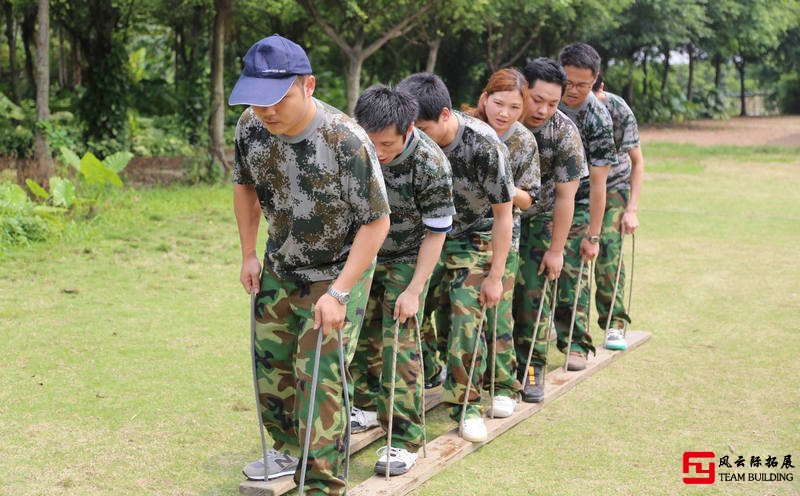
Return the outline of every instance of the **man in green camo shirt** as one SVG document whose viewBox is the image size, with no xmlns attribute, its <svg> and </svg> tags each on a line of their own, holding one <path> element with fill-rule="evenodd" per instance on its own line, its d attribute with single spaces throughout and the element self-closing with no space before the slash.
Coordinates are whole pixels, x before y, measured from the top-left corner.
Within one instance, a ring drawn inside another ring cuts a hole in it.
<svg viewBox="0 0 800 496">
<path fill-rule="evenodd" d="M 343 330 L 344 345 L 357 337 L 366 303 L 376 255 L 389 229 L 389 207 L 378 160 L 365 132 L 351 118 L 313 98 L 315 82 L 307 56 L 300 46 L 275 34 L 254 44 L 244 57 L 242 73 L 231 94 L 229 105 L 249 105 L 240 117 L 235 133 L 234 206 L 242 249 L 241 283 L 246 291 L 256 294 L 256 357 L 262 419 L 275 444 L 266 459 L 250 463 L 243 470 L 248 478 L 263 479 L 265 463 L 270 478 L 292 474 L 299 483 L 301 447 L 307 428 L 312 430 L 306 486 L 312 494 L 343 495 L 346 483 L 338 477 L 345 427 L 342 405 L 343 390 L 338 360 L 337 328 Z M 319 380 L 316 398 L 308 398 L 317 336 L 324 331 L 319 367 Z M 263 270 L 255 250 L 259 223 L 262 214 L 268 222 L 268 238 Z M 312 425 L 305 425 L 311 400 L 317 413 Z"/>
<path fill-rule="evenodd" d="M 550 308 L 549 295 L 541 293 L 546 279 L 552 284 L 560 277 L 564 261 L 564 249 L 572 220 L 574 201 L 580 178 L 588 174 L 582 143 L 576 126 L 558 107 L 566 85 L 566 73 L 553 59 L 537 58 L 526 64 L 523 73 L 529 84 L 527 107 L 523 122 L 533 133 L 538 145 L 541 179 L 540 195 L 536 202 L 522 214 L 522 226 L 520 248 L 520 266 L 514 292 L 514 335 L 520 381 L 525 379 L 522 397 L 525 402 L 541 402 L 545 394 L 541 371 L 547 362 L 546 343 L 549 338 L 549 318 Z M 531 345 L 534 345 L 531 361 L 533 370 L 524 370 Z M 543 309 L 539 328 L 534 328 L 540 303 Z M 562 349 L 566 349 L 566 342 L 560 340 L 558 344 Z"/>
<path fill-rule="evenodd" d="M 574 43 L 564 47 L 559 55 L 559 61 L 567 76 L 566 90 L 559 108 L 576 124 L 580 132 L 589 171 L 588 177 L 582 178 L 575 200 L 575 208 L 572 225 L 566 248 L 564 270 L 559 282 L 559 294 L 555 316 L 556 328 L 560 340 L 567 340 L 574 304 L 577 298 L 577 305 L 574 328 L 570 349 L 566 350 L 568 371 L 585 369 L 588 352 L 595 350 L 589 331 L 588 314 L 589 295 L 588 280 L 588 269 L 579 274 L 581 258 L 588 264 L 597 257 L 606 198 L 606 181 L 610 168 L 616 166 L 617 160 L 611 117 L 603 104 L 592 94 L 591 89 L 600 68 L 600 57 L 592 47 L 584 43 Z M 582 281 L 580 294 L 574 294 L 580 277 Z"/>
<path fill-rule="evenodd" d="M 386 430 L 388 426 L 395 326 L 399 324 L 394 388 L 393 434 L 388 453 L 381 448 L 375 468 L 377 474 L 401 475 L 409 471 L 416 462 L 418 450 L 425 438 L 421 421 L 423 385 L 417 343 L 417 332 L 427 291 L 429 277 L 440 256 L 446 233 L 450 231 L 455 210 L 452 195 L 452 177 L 449 162 L 437 144 L 412 125 L 419 111 L 416 99 L 408 93 L 380 85 L 369 87 L 360 97 L 355 106 L 355 118 L 366 131 L 376 149 L 382 168 L 392 214 L 390 231 L 379 253 L 364 324 L 350 369 L 354 386 L 355 406 L 351 418 L 353 432 L 366 430 L 377 416 Z"/>
<path fill-rule="evenodd" d="M 431 277 L 431 288 L 438 286 L 449 293 L 450 312 L 446 319 L 449 325 L 437 327 L 437 331 L 448 334 L 447 375 L 444 386 L 444 401 L 452 404 L 451 418 L 459 420 L 464 413 L 464 421 L 460 428 L 462 437 L 473 442 L 484 442 L 488 435 L 479 406 L 484 363 L 485 346 L 479 334 L 481 307 L 494 308 L 503 297 L 502 280 L 512 235 L 512 201 L 515 191 L 507 157 L 507 150 L 492 128 L 482 121 L 453 110 L 448 90 L 439 77 L 429 73 L 417 73 L 401 81 L 397 88 L 415 95 L 419 104 L 419 115 L 414 124 L 433 139 L 443 150 L 450 162 L 453 175 L 453 194 L 456 211 L 452 230 L 448 235 L 440 261 Z M 466 393 L 471 357 L 477 341 L 479 346 L 478 361 L 471 379 L 469 403 L 463 413 L 462 406 Z M 426 321 L 438 303 L 429 294 L 425 309 Z M 435 332 L 422 331 L 434 336 L 432 348 L 435 354 L 436 346 Z"/>
<path fill-rule="evenodd" d="M 607 182 L 606 206 L 600 243 L 600 250 L 597 258 L 595 273 L 597 291 L 595 297 L 598 314 L 598 323 L 601 328 L 606 329 L 605 348 L 618 350 L 627 348 L 627 344 L 623 336 L 623 329 L 631 320 L 624 306 L 625 270 L 622 261 L 622 236 L 634 233 L 639 224 L 637 215 L 638 205 L 644 175 L 644 160 L 641 149 L 637 122 L 634 113 L 621 97 L 605 90 L 602 76 L 598 75 L 592 92 L 606 107 L 611 115 L 614 126 L 614 138 L 618 156 L 618 166 L 611 169 Z M 620 269 L 618 289 L 614 298 L 614 286 L 617 279 L 617 268 L 619 262 Z M 611 321 L 607 320 L 611 310 Z"/>
</svg>

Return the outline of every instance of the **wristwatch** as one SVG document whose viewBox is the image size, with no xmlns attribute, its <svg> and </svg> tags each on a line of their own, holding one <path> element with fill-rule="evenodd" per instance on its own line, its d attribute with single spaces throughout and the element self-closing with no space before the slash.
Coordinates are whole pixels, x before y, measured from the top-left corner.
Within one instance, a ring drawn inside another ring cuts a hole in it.
<svg viewBox="0 0 800 496">
<path fill-rule="evenodd" d="M 587 238 L 591 244 L 595 244 L 599 243 L 600 237 L 599 235 L 596 235 L 592 236 L 587 236 Z"/>
<path fill-rule="evenodd" d="M 342 305 L 347 305 L 350 300 L 350 296 L 349 292 L 344 292 L 336 290 L 333 286 L 329 286 L 327 293 L 328 294 L 333 297 Z"/>
</svg>

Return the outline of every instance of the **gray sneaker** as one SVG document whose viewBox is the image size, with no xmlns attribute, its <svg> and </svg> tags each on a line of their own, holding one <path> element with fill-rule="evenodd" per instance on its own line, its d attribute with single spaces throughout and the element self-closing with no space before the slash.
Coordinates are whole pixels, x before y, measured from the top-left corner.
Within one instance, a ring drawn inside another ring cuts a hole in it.
<svg viewBox="0 0 800 496">
<path fill-rule="evenodd" d="M 299 459 L 273 449 L 267 452 L 267 464 L 268 480 L 294 474 L 299 463 Z M 263 459 L 256 460 L 245 466 L 242 472 L 249 480 L 264 480 L 265 473 Z"/>
<path fill-rule="evenodd" d="M 362 432 L 380 426 L 380 422 L 378 421 L 377 412 L 363 410 L 356 407 L 353 407 L 351 411 L 351 433 L 354 434 Z"/>
</svg>

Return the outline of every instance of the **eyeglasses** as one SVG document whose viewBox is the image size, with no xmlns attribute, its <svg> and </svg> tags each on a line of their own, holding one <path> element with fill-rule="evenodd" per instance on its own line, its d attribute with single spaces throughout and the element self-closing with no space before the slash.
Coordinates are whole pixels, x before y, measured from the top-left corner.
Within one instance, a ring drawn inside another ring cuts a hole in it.
<svg viewBox="0 0 800 496">
<path fill-rule="evenodd" d="M 576 83 L 572 81 L 568 80 L 567 79 L 566 86 L 569 89 L 576 88 L 582 91 L 585 91 L 591 88 L 592 84 L 592 83 L 583 82 L 581 83 Z"/>
</svg>

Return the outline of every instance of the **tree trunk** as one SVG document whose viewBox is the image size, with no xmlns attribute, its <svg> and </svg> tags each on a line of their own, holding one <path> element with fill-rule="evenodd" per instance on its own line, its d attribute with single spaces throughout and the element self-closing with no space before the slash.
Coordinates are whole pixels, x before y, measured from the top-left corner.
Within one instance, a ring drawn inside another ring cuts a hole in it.
<svg viewBox="0 0 800 496">
<path fill-rule="evenodd" d="M 688 72 L 687 91 L 686 95 L 687 101 L 691 101 L 693 94 L 693 82 L 694 74 L 695 54 L 695 50 L 693 44 L 689 43 L 687 47 L 687 51 L 689 58 Z"/>
<path fill-rule="evenodd" d="M 32 10 L 28 13 L 25 13 L 21 26 L 22 38 L 25 56 L 25 72 L 30 88 L 35 88 L 35 81 L 33 55 L 32 56 L 31 45 L 35 42 L 34 38 L 35 34 L 36 10 Z"/>
<path fill-rule="evenodd" d="M 74 89 L 83 84 L 82 77 L 82 54 L 79 42 L 73 38 L 71 42 L 71 60 L 70 67 L 71 71 L 70 80 L 70 85 L 72 89 Z"/>
<path fill-rule="evenodd" d="M 746 101 L 745 78 L 745 62 L 743 58 L 740 62 L 736 63 L 737 70 L 739 71 L 740 79 L 740 116 L 747 116 Z"/>
<path fill-rule="evenodd" d="M 127 116 L 128 97 L 130 90 L 130 75 L 128 69 L 128 54 L 119 36 L 115 36 L 120 25 L 121 15 L 116 0 L 85 0 L 71 4 L 75 7 L 73 14 L 62 20 L 64 29 L 68 32 L 73 45 L 73 51 L 80 45 L 80 53 L 86 64 L 82 80 L 85 90 L 75 107 L 79 117 L 84 122 L 83 138 L 92 144 L 92 148 L 96 155 L 106 155 L 127 148 L 130 138 L 130 128 Z"/>
<path fill-rule="evenodd" d="M 428 43 L 428 54 L 425 71 L 428 72 L 434 72 L 435 67 L 438 55 L 438 52 L 441 45 L 442 37 L 438 36 L 433 40 Z"/>
<path fill-rule="evenodd" d="M 231 167 L 225 155 L 224 144 L 224 118 L 225 114 L 224 83 L 223 73 L 224 69 L 224 47 L 227 28 L 227 18 L 232 5 L 232 0 L 215 0 L 215 13 L 212 36 L 211 59 L 211 78 L 209 128 L 209 151 L 212 161 L 219 161 L 224 169 L 225 177 L 229 177 Z"/>
<path fill-rule="evenodd" d="M 666 104 L 667 98 L 667 91 L 668 79 L 670 68 L 670 50 L 668 47 L 664 47 L 663 51 L 662 49 L 664 59 L 663 64 L 663 70 L 661 86 L 661 101 Z"/>
<path fill-rule="evenodd" d="M 51 158 L 45 132 L 38 124 L 48 121 L 50 117 L 49 106 L 49 87 L 50 83 L 49 64 L 49 47 L 50 43 L 49 22 L 49 0 L 38 0 L 38 30 L 36 38 L 36 103 L 37 125 L 35 131 L 35 143 L 34 150 L 37 167 L 36 176 L 42 179 L 48 178 L 51 164 Z"/>
<path fill-rule="evenodd" d="M 12 101 L 18 104 L 20 100 L 18 80 L 17 76 L 18 72 L 16 52 L 16 34 L 13 10 L 13 3 L 9 0 L 3 0 L 3 8 L 6 19 L 6 36 L 8 44 L 9 52 L 10 75 L 9 76 Z"/>
<path fill-rule="evenodd" d="M 353 115 L 356 102 L 359 95 L 360 87 L 360 80 L 361 70 L 364 59 L 363 54 L 359 51 L 354 51 L 354 53 L 349 56 L 348 63 L 345 71 L 347 106 L 346 111 L 348 115 Z"/>
<path fill-rule="evenodd" d="M 643 55 L 642 67 L 643 69 L 643 90 L 642 88 L 643 97 L 647 98 L 648 94 L 648 61 L 647 52 L 645 51 Z"/>
<path fill-rule="evenodd" d="M 721 56 L 717 55 L 714 60 L 715 66 L 715 75 L 714 79 L 715 85 L 715 89 L 719 90 L 721 85 L 722 71 L 722 65 L 723 61 Z"/>
<path fill-rule="evenodd" d="M 630 63 L 628 77 L 628 81 L 626 87 L 626 100 L 629 105 L 632 105 L 634 92 L 634 72 L 635 66 L 633 58 Z"/>
<path fill-rule="evenodd" d="M 58 81 L 60 89 L 64 89 L 67 85 L 67 74 L 66 59 L 63 35 L 63 30 L 60 26 L 58 29 Z"/>
</svg>

